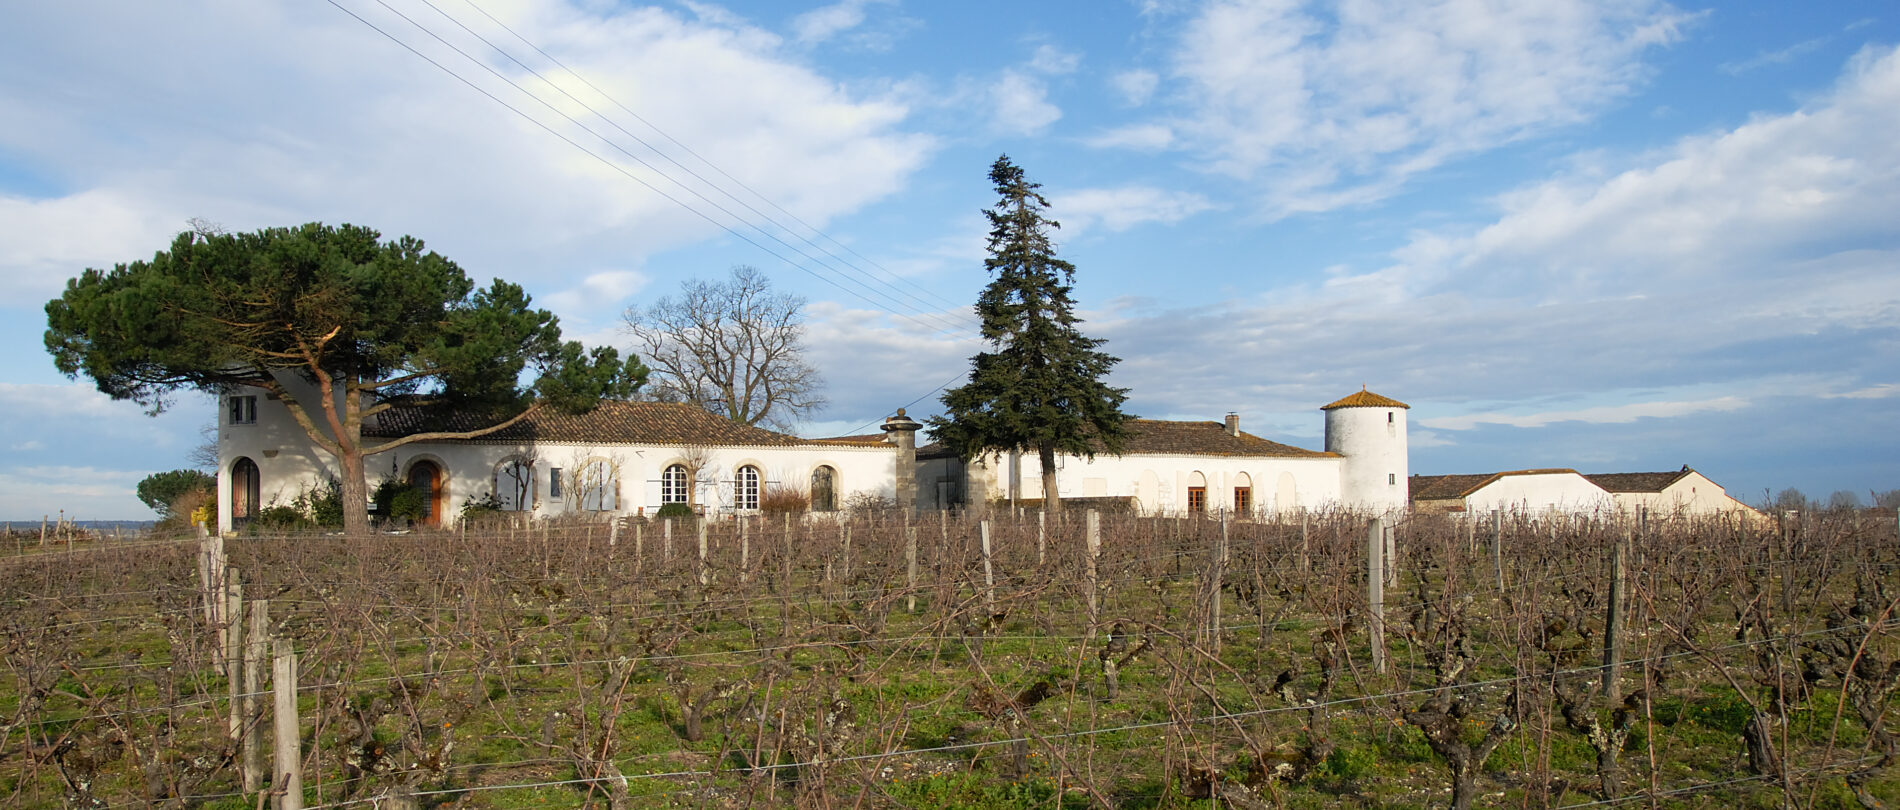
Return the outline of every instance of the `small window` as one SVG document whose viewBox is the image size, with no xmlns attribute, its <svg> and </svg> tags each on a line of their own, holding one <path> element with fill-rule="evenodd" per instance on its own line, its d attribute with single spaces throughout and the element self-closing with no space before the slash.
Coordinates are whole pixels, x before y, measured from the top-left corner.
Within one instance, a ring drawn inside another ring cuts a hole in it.
<svg viewBox="0 0 1900 810">
<path fill-rule="evenodd" d="M 1395 424 L 1395 412 L 1388 411 L 1388 424 Z"/>
<path fill-rule="evenodd" d="M 256 396 L 248 395 L 246 396 L 235 396 L 228 398 L 228 410 L 229 414 L 228 423 L 233 425 L 246 424 L 254 424 L 256 420 Z"/>
<path fill-rule="evenodd" d="M 1396 485 L 1396 473 L 1388 473 L 1388 485 Z"/>
<path fill-rule="evenodd" d="M 1194 513 L 1204 513 L 1207 507 L 1206 496 L 1206 487 L 1189 487 L 1187 491 L 1188 497 L 1188 511 Z"/>
<path fill-rule="evenodd" d="M 1235 487 L 1234 492 L 1234 513 L 1241 515 L 1250 514 L 1252 510 L 1251 487 Z"/>
<path fill-rule="evenodd" d="M 549 484 L 549 498 L 560 498 L 564 496 L 563 477 L 563 469 L 559 467 L 550 467 Z"/>
<path fill-rule="evenodd" d="M 686 468 L 680 464 L 674 464 L 667 467 L 663 472 L 661 482 L 661 504 L 688 503 L 688 476 Z"/>
<path fill-rule="evenodd" d="M 734 508 L 742 510 L 757 510 L 760 504 L 760 474 L 758 468 L 751 466 L 741 466 L 737 472 L 734 484 Z"/>
</svg>

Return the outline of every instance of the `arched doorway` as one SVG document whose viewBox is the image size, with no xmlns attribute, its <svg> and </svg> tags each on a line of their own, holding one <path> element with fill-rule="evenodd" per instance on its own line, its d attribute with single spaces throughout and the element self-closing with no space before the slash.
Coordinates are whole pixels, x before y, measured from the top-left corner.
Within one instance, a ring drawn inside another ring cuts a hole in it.
<svg viewBox="0 0 1900 810">
<path fill-rule="evenodd" d="M 259 510 L 261 476 L 257 464 L 247 457 L 240 457 L 232 464 L 230 478 L 230 502 L 228 506 L 233 526 L 245 524 L 256 518 Z"/>
<path fill-rule="evenodd" d="M 446 477 L 440 465 L 428 460 L 419 460 L 411 466 L 408 475 L 408 483 L 421 496 L 422 513 L 416 523 L 421 526 L 440 527 L 445 512 L 446 490 Z"/>
</svg>

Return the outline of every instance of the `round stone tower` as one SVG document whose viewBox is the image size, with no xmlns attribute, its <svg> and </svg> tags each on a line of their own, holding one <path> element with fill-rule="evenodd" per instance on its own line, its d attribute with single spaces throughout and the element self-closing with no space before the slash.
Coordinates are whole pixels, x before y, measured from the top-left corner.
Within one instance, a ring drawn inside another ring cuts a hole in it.
<svg viewBox="0 0 1900 810">
<path fill-rule="evenodd" d="M 1367 391 L 1361 390 L 1325 406 L 1325 450 L 1342 456 L 1340 499 L 1347 508 L 1383 513 L 1407 508 L 1409 464 L 1406 413 L 1410 406 L 1396 400 Z"/>
</svg>

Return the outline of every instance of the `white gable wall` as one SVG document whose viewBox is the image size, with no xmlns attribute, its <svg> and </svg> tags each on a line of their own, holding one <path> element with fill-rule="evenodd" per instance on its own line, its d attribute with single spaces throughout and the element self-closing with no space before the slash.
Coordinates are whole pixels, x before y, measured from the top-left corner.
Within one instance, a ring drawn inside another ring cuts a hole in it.
<svg viewBox="0 0 1900 810">
<path fill-rule="evenodd" d="M 1205 486 L 1207 511 L 1233 510 L 1235 488 L 1246 485 L 1251 491 L 1253 513 L 1265 513 L 1330 507 L 1341 503 L 1340 458 L 1302 458 L 1128 454 L 1122 456 L 1098 455 L 1093 460 L 1077 456 L 1058 456 L 1057 491 L 1061 498 L 1109 496 L 1135 498 L 1142 512 L 1149 514 L 1176 514 L 1187 511 L 1190 486 Z M 1020 461 L 1020 498 L 1042 499 L 1041 464 L 1034 455 L 1025 454 Z M 995 471 L 987 491 L 989 500 L 1008 500 L 1008 457 L 990 456 L 989 466 Z"/>
<path fill-rule="evenodd" d="M 1504 475 L 1466 496 L 1465 502 L 1468 513 L 1502 510 L 1506 513 L 1536 515 L 1554 512 L 1586 513 L 1614 509 L 1614 500 L 1610 494 L 1579 474 L 1572 472 L 1553 472 Z"/>
</svg>

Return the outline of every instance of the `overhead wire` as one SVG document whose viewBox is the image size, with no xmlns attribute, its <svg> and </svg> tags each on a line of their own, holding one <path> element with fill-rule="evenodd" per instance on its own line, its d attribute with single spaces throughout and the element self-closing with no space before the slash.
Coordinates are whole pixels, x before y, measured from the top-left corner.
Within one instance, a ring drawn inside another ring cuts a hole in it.
<svg viewBox="0 0 1900 810">
<path fill-rule="evenodd" d="M 675 205 L 747 243 L 826 284 L 869 305 L 937 334 L 954 331 L 955 327 L 946 321 L 933 324 L 909 313 L 895 310 L 776 250 L 733 225 L 718 219 L 648 181 L 619 163 L 586 146 L 506 100 L 335 0 L 326 0 L 330 5 L 521 118 Z M 562 118 L 619 152 L 772 241 L 816 264 L 833 269 L 769 231 L 754 224 L 648 163 L 605 136 L 499 73 L 382 0 L 377 0 L 378 4 L 455 52 L 463 58 L 480 66 L 518 91 L 553 111 Z M 862 287 L 863 283 L 847 278 L 845 280 Z"/>
</svg>

